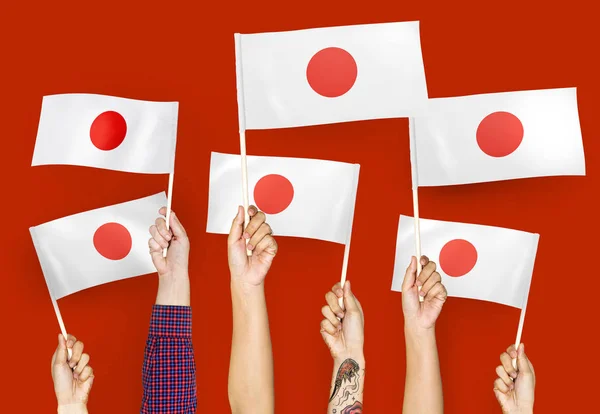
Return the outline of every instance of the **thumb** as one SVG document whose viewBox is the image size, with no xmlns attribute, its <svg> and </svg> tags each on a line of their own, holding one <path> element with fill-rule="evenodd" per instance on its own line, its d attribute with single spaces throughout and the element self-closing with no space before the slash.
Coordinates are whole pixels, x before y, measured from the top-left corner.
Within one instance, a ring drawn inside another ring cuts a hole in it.
<svg viewBox="0 0 600 414">
<path fill-rule="evenodd" d="M 67 362 L 67 346 L 66 341 L 63 335 L 59 333 L 58 338 L 58 346 L 55 352 L 55 358 L 54 360 L 55 364 L 66 364 Z"/>
<path fill-rule="evenodd" d="M 402 285 L 402 291 L 405 292 L 409 290 L 414 286 L 415 286 L 417 265 L 415 256 L 411 256 L 411 260 L 409 265 L 406 271 L 404 279 Z"/>
<path fill-rule="evenodd" d="M 350 281 L 346 281 L 343 288 L 344 307 L 346 312 L 350 312 L 354 311 L 356 312 L 360 312 L 360 306 L 358 302 L 351 289 L 351 285 Z"/>
<path fill-rule="evenodd" d="M 517 353 L 517 361 L 518 369 L 519 373 L 528 374 L 532 374 L 532 371 L 530 362 L 524 350 L 524 344 L 521 343 L 518 348 Z"/>
<path fill-rule="evenodd" d="M 242 206 L 238 206 L 238 211 L 236 216 L 233 221 L 228 238 L 228 245 L 231 245 L 240 240 L 242 236 L 243 230 L 244 218 L 245 212 L 244 214 L 244 209 Z"/>
</svg>

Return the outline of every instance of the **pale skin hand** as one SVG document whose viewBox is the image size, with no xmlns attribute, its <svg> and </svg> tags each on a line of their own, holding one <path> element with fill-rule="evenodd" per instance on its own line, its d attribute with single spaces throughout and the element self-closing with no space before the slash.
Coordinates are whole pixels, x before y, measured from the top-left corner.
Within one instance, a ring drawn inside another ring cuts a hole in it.
<svg viewBox="0 0 600 414">
<path fill-rule="evenodd" d="M 443 413 L 443 397 L 441 375 L 435 333 L 435 324 L 440 314 L 447 297 L 447 292 L 441 281 L 441 277 L 436 270 L 436 264 L 430 261 L 425 255 L 420 258 L 423 269 L 417 278 L 417 267 L 416 258 L 412 257 L 406 272 L 402 287 L 402 302 L 405 321 L 405 332 L 407 364 L 403 413 L 408 414 L 422 413 L 433 414 Z M 419 302 L 419 295 L 423 296 L 425 301 Z"/>
<path fill-rule="evenodd" d="M 517 350 L 513 344 L 500 356 L 501 364 L 496 369 L 497 378 L 494 383 L 494 392 L 504 414 L 528 414 L 533 413 L 535 383 L 536 381 L 534 368 L 524 351 L 524 344 L 521 344 Z M 517 358 L 517 369 L 513 368 L 512 360 Z"/>
<path fill-rule="evenodd" d="M 94 379 L 93 370 L 89 365 L 90 358 L 88 354 L 84 353 L 84 344 L 70 334 L 67 341 L 60 333 L 58 338 L 58 346 L 52 358 L 51 366 L 51 370 L 58 407 L 58 413 L 87 413 L 87 403 Z M 68 360 L 68 353 L 67 348 L 72 348 L 72 357 Z"/>
<path fill-rule="evenodd" d="M 441 282 L 441 276 L 436 270 L 436 264 L 430 261 L 426 256 L 421 256 L 422 271 L 416 279 L 416 260 L 413 256 L 406 272 L 402 288 L 402 302 L 405 321 L 412 324 L 419 329 L 429 330 L 435 328 L 435 323 L 440 314 L 447 297 L 447 293 L 445 288 Z M 419 295 L 425 298 L 423 302 L 419 302 Z M 417 290 L 420 286 L 422 291 Z"/>
<path fill-rule="evenodd" d="M 364 314 L 360 303 L 351 290 L 351 285 L 348 280 L 342 288 L 339 282 L 325 296 L 327 304 L 320 310 L 324 318 L 321 322 L 321 335 L 330 352 L 334 362 L 332 381 L 332 392 L 328 408 L 328 413 L 342 413 L 344 409 L 353 408 L 352 412 L 358 413 L 362 412 L 365 371 L 364 344 Z M 357 367 L 350 378 L 346 378 L 341 382 L 341 387 L 348 386 L 346 390 L 336 389 L 336 382 L 342 365 L 346 364 L 348 360 L 353 361 Z M 343 310 L 339 303 L 339 298 L 343 298 Z M 348 398 L 343 397 L 347 389 Z"/>
<path fill-rule="evenodd" d="M 263 212 L 259 212 L 256 207 L 250 206 L 248 210 L 250 221 L 247 228 L 243 232 L 244 216 L 243 207 L 239 206 L 236 218 L 234 219 L 228 240 L 228 261 L 232 280 L 239 281 L 252 286 L 257 286 L 262 285 L 277 252 L 278 247 L 275 239 L 271 236 L 272 232 L 271 227 L 266 222 L 266 217 Z M 252 251 L 252 256 L 247 256 L 246 249 Z M 249 240 L 247 246 L 245 240 Z"/>
<path fill-rule="evenodd" d="M 159 286 L 156 301 L 157 305 L 190 306 L 190 287 L 188 270 L 190 243 L 186 232 L 175 213 L 171 210 L 170 219 L 170 230 L 166 229 L 166 222 L 164 217 L 157 218 L 155 224 L 150 227 L 149 231 L 152 236 L 148 243 L 153 263 L 158 272 L 159 280 Z M 166 215 L 166 206 L 158 211 L 162 216 Z M 168 246 L 167 257 L 163 258 L 163 250 Z"/>
<path fill-rule="evenodd" d="M 271 233 L 271 227 L 265 222 L 266 216 L 252 205 L 248 210 L 251 220 L 244 231 L 244 210 L 240 206 L 232 225 L 228 240 L 228 259 L 231 276 L 231 285 L 233 320 L 233 329 L 228 391 L 232 414 L 266 414 L 274 412 L 274 391 L 273 362 L 267 310 L 264 289 L 264 281 L 278 250 L 277 244 Z M 252 251 L 252 256 L 247 256 L 246 248 Z"/>
</svg>

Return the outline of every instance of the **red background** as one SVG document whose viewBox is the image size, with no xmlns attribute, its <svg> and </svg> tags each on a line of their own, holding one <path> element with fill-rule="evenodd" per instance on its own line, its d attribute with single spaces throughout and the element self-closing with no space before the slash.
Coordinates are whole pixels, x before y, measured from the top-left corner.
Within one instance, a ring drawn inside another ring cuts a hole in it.
<svg viewBox="0 0 600 414">
<path fill-rule="evenodd" d="M 2 97 L 0 111 L 3 144 L 4 218 L 2 273 L 1 412 L 42 413 L 56 409 L 48 365 L 59 330 L 27 227 L 71 214 L 142 197 L 166 189 L 167 177 L 131 174 L 77 167 L 30 167 L 42 95 L 69 92 L 90 92 L 153 100 L 179 100 L 180 108 L 174 208 L 188 228 L 192 243 L 191 266 L 194 316 L 194 339 L 198 370 L 199 412 L 228 412 L 227 381 L 231 331 L 231 319 L 225 236 L 205 234 L 209 151 L 238 152 L 233 33 L 287 30 L 323 26 L 420 19 L 422 42 L 430 97 L 541 88 L 577 86 L 588 176 L 545 178 L 421 190 L 422 217 L 503 226 L 541 234 L 523 339 L 538 373 L 537 412 L 587 412 L 597 390 L 598 353 L 597 300 L 600 284 L 593 260 L 597 258 L 598 221 L 594 199 L 599 186 L 597 105 L 599 68 L 596 55 L 599 32 L 596 12 L 582 2 L 505 2 L 485 4 L 479 1 L 381 3 L 248 1 L 133 3 L 113 0 L 100 3 L 73 2 L 7 2 L 0 15 Z M 362 164 L 349 275 L 366 312 L 366 355 L 368 368 L 365 401 L 369 413 L 401 412 L 405 367 L 401 294 L 390 292 L 398 214 L 412 214 L 407 119 L 395 119 L 272 131 L 252 131 L 247 135 L 250 154 L 321 158 Z M 274 352 L 277 413 L 326 412 L 332 363 L 318 332 L 323 295 L 339 278 L 343 253 L 342 245 L 304 239 L 279 238 L 280 253 L 266 283 Z M 139 411 L 143 350 L 158 280 L 152 275 L 96 287 L 59 301 L 68 330 L 84 340 L 97 376 L 90 402 L 91 413 L 131 413 Z M 499 354 L 515 337 L 519 314 L 517 309 L 471 300 L 449 299 L 437 326 L 447 413 L 499 412 L 491 389 Z"/>
</svg>

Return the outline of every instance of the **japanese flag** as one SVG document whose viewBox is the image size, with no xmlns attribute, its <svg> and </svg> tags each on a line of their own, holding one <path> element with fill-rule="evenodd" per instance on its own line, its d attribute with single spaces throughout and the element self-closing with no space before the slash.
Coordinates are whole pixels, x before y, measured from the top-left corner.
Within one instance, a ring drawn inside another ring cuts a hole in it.
<svg viewBox="0 0 600 414">
<path fill-rule="evenodd" d="M 539 235 L 510 229 L 480 225 L 420 219 L 422 252 L 437 264 L 437 269 L 450 296 L 490 301 L 518 308 L 524 308 L 528 296 L 538 244 Z M 392 290 L 400 292 L 406 269 L 414 252 L 414 221 L 412 217 L 400 216 L 396 249 L 396 256 Z"/>
<path fill-rule="evenodd" d="M 578 113 L 576 88 L 497 93 L 449 98 L 430 99 L 426 114 L 415 118 L 411 125 L 411 154 L 413 161 L 413 179 L 421 186 L 436 186 L 494 181 L 520 178 L 565 175 L 585 175 L 585 160 Z"/>
<path fill-rule="evenodd" d="M 77 165 L 139 173 L 173 173 L 178 119 L 178 102 L 150 102 L 109 96 L 88 94 L 63 94 L 43 97 L 41 114 L 33 157 L 32 166 L 55 164 Z"/>
<path fill-rule="evenodd" d="M 255 205 L 267 215 L 267 219 L 276 235 L 310 238 L 345 244 L 349 239 L 353 217 L 360 165 L 313 159 L 247 156 L 248 178 L 250 203 Z M 241 156 L 213 152 L 211 157 L 207 233 L 229 234 L 232 221 L 242 200 Z"/>
<path fill-rule="evenodd" d="M 400 22 L 323 28 L 283 32 L 235 35 L 236 47 L 236 63 L 240 125 L 244 129 L 263 129 L 293 127 L 383 118 L 414 116 L 424 109 L 427 99 L 427 88 L 420 41 L 419 22 Z"/>
<path fill-rule="evenodd" d="M 148 230 L 158 216 L 158 210 L 166 204 L 167 200 L 164 192 L 149 197 L 68 216 L 30 228 L 30 233 L 51 295 L 55 300 L 84 289 L 110 282 L 155 272 L 148 248 Z"/>
</svg>

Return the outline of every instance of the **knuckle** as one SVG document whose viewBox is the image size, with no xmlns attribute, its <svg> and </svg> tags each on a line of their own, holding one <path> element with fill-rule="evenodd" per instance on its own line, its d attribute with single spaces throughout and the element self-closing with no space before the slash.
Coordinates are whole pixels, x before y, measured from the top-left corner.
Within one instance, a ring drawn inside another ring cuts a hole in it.
<svg viewBox="0 0 600 414">
<path fill-rule="evenodd" d="M 329 306 L 326 305 L 322 307 L 321 310 L 321 311 L 324 316 L 326 314 L 328 309 L 329 309 Z"/>
</svg>

